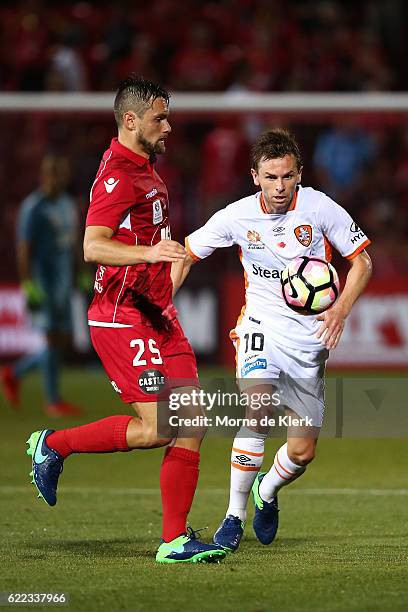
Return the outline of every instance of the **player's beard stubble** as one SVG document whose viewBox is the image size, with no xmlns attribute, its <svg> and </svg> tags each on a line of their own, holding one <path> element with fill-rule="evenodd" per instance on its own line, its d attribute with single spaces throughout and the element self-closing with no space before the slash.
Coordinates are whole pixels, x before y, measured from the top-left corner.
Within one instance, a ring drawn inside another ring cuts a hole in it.
<svg viewBox="0 0 408 612">
<path fill-rule="evenodd" d="M 143 148 L 146 153 L 150 156 L 157 154 L 163 154 L 165 151 L 165 145 L 164 140 L 160 139 L 155 142 L 152 142 L 146 139 L 140 130 L 137 135 L 137 140 L 139 145 Z"/>
</svg>

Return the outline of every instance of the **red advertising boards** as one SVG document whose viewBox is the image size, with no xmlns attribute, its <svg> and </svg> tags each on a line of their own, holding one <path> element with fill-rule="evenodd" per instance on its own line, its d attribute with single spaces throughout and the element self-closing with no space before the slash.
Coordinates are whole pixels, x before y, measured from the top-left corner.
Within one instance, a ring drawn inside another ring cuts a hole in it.
<svg viewBox="0 0 408 612">
<path fill-rule="evenodd" d="M 32 328 L 29 317 L 26 310 L 24 297 L 18 286 L 8 285 L 2 285 L 0 288 L 0 358 L 5 359 L 28 353 L 34 352 L 44 345 L 43 335 L 39 332 Z"/>
</svg>

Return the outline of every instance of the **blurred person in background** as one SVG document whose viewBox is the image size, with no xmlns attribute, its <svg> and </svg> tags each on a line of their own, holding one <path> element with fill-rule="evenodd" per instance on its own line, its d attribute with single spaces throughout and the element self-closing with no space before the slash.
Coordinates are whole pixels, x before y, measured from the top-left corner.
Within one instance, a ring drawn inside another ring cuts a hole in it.
<svg viewBox="0 0 408 612">
<path fill-rule="evenodd" d="M 335 200 L 341 200 L 347 209 L 348 204 L 353 205 L 352 198 L 369 166 L 376 154 L 376 143 L 369 133 L 362 130 L 354 118 L 347 118 L 337 122 L 337 124 L 323 132 L 318 138 L 314 155 L 314 163 L 317 180 L 322 190 Z"/>
<path fill-rule="evenodd" d="M 235 123 L 234 119 L 223 117 L 204 138 L 201 147 L 200 189 L 201 199 L 203 204 L 201 214 L 200 222 L 204 222 L 210 216 L 220 209 L 228 198 L 237 198 L 243 194 L 247 185 L 245 169 L 247 164 L 248 144 L 240 124 Z"/>
<path fill-rule="evenodd" d="M 50 91 L 83 91 L 87 88 L 86 67 L 80 52 L 80 46 L 73 36 L 67 36 L 56 42 L 56 44 L 49 49 L 49 66 L 46 75 L 46 89 Z"/>
<path fill-rule="evenodd" d="M 73 292 L 75 249 L 77 230 L 77 215 L 75 202 L 65 191 L 69 175 L 68 161 L 63 156 L 47 155 L 42 160 L 40 168 L 39 187 L 22 202 L 17 224 L 17 261 L 21 285 L 34 325 L 39 326 L 46 334 L 46 347 L 35 354 L 27 354 L 14 363 L 3 367 L 0 371 L 0 382 L 7 400 L 15 407 L 19 407 L 21 381 L 27 373 L 37 368 L 42 370 L 46 401 L 45 412 L 51 416 L 62 416 L 77 415 L 83 412 L 80 408 L 61 400 L 59 380 L 61 351 L 69 345 L 71 328 L 71 297 Z"/>
</svg>

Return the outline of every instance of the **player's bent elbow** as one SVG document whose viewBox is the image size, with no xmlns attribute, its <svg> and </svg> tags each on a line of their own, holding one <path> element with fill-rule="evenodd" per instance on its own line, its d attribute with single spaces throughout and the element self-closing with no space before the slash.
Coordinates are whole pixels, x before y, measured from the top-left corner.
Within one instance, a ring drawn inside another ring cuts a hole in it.
<svg viewBox="0 0 408 612">
<path fill-rule="evenodd" d="M 94 241 L 90 240 L 85 240 L 83 246 L 84 261 L 87 263 L 98 263 L 96 257 L 96 251 L 94 247 Z"/>
</svg>

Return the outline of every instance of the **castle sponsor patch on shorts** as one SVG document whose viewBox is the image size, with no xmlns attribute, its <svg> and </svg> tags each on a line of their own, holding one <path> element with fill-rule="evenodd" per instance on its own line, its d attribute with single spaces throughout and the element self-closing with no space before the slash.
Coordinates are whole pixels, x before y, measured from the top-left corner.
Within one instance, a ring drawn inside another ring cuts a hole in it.
<svg viewBox="0 0 408 612">
<path fill-rule="evenodd" d="M 241 369 L 241 377 L 244 377 L 250 372 L 257 369 L 267 369 L 267 360 L 264 358 L 259 358 L 251 362 L 245 364 Z"/>
<path fill-rule="evenodd" d="M 147 369 L 142 372 L 139 377 L 138 383 L 140 388 L 147 394 L 156 394 L 161 392 L 164 388 L 166 384 L 166 379 L 164 375 L 161 371 L 154 369 Z"/>
</svg>

